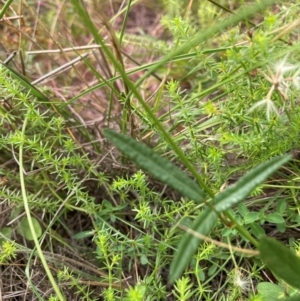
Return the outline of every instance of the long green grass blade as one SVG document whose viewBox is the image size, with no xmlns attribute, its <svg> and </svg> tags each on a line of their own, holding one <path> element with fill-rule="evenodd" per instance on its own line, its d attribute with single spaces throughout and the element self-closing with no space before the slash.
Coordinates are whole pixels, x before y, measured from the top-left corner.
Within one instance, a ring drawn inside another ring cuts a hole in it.
<svg viewBox="0 0 300 301">
<path fill-rule="evenodd" d="M 143 169 L 149 172 L 152 176 L 176 190 L 185 196 L 199 203 L 203 202 L 206 195 L 200 187 L 189 177 L 169 161 L 156 153 L 149 147 L 127 136 L 106 129 L 103 134 L 123 153 L 131 159 Z"/>
<path fill-rule="evenodd" d="M 291 155 L 283 155 L 285 156 L 275 157 L 268 161 L 261 164 L 249 172 L 245 175 L 235 184 L 220 193 L 214 198 L 212 202 L 217 212 L 221 212 L 226 210 L 237 204 L 242 201 L 250 194 L 252 190 L 264 181 L 273 173 L 284 164 L 291 159 Z"/>
<path fill-rule="evenodd" d="M 3 17 L 10 5 L 13 1 L 14 0 L 6 0 L 8 1 L 4 2 L 4 4 L 1 10 L 0 11 L 0 19 L 4 18 Z"/>
<path fill-rule="evenodd" d="M 295 288 L 300 289 L 300 259 L 295 253 L 278 241 L 274 239 L 265 237 L 260 240 L 259 249 L 261 258 L 269 269 L 275 274 L 287 283 Z"/>
<path fill-rule="evenodd" d="M 200 244 L 202 240 L 190 233 L 185 233 L 179 244 L 173 260 L 171 264 L 170 270 L 169 279 L 171 283 L 175 281 L 181 274 L 187 266 Z M 210 232 L 216 222 L 218 217 L 216 213 L 209 208 L 206 208 L 197 218 L 192 225 L 191 229 L 203 235 L 207 236 Z"/>
</svg>

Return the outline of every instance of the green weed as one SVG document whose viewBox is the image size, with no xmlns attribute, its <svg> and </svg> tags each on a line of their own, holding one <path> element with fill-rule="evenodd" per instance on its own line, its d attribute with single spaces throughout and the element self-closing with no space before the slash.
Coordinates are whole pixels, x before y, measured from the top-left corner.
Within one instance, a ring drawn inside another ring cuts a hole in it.
<svg viewBox="0 0 300 301">
<path fill-rule="evenodd" d="M 147 1 L 137 7 L 137 1 L 130 1 L 117 9 L 118 3 L 100 5 L 73 0 L 55 8 L 47 6 L 33 14 L 33 3 L 24 4 L 24 16 L 30 20 L 36 39 L 29 39 L 24 27 L 19 27 L 25 38 L 18 40 L 26 59 L 26 69 L 33 68 L 28 77 L 54 69 L 78 56 L 80 63 L 53 80 L 54 88 L 30 83 L 11 63 L 0 67 L 0 92 L 3 97 L 0 108 L 1 139 L 0 180 L 1 221 L 0 228 L 1 271 L 3 282 L 3 297 L 9 294 L 8 290 L 16 279 L 22 279 L 20 287 L 30 293 L 30 299 L 51 300 L 267 300 L 296 300 L 299 296 L 300 263 L 297 237 L 299 222 L 299 162 L 297 152 L 299 145 L 299 44 L 295 38 L 299 8 L 298 3 L 275 4 L 274 0 L 248 3 L 234 1 L 230 7 L 223 1 L 217 4 L 212 1 L 164 1 L 157 7 Z M 132 18 L 143 11 L 141 7 L 155 13 L 159 10 L 165 12 L 158 26 L 161 36 L 155 36 L 149 27 L 130 32 Z M 4 22 L 16 8 L 10 0 L 0 10 Z M 19 262 L 22 267 L 16 273 L 13 267 Z M 31 50 L 31 42 L 39 48 Z M 77 44 L 93 44 L 91 48 Z"/>
</svg>

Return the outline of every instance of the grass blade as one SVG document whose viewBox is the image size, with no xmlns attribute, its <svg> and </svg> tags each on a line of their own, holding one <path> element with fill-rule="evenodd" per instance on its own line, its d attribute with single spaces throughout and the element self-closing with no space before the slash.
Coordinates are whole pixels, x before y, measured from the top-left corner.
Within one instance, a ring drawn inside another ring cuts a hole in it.
<svg viewBox="0 0 300 301">
<path fill-rule="evenodd" d="M 105 129 L 104 134 L 118 149 L 132 160 L 143 169 L 149 172 L 152 176 L 176 190 L 185 196 L 199 203 L 203 202 L 206 195 L 200 187 L 189 177 L 169 161 L 156 153 L 150 148 L 144 144 L 137 141 L 127 136 Z"/>
<path fill-rule="evenodd" d="M 202 240 L 190 233 L 185 233 L 178 246 L 178 248 L 175 254 L 175 257 L 171 263 L 169 280 L 172 283 L 178 278 L 187 266 L 200 244 Z M 209 208 L 206 208 L 197 218 L 192 225 L 191 229 L 202 234 L 206 236 L 208 235 L 215 224 L 217 220 L 217 214 Z"/>
<path fill-rule="evenodd" d="M 260 240 L 259 249 L 261 258 L 269 269 L 275 274 L 287 283 L 295 288 L 300 289 L 300 258 L 293 252 L 281 243 L 274 239 L 265 237 Z"/>
<path fill-rule="evenodd" d="M 0 19 L 2 19 L 10 5 L 13 1 L 14 0 L 7 0 L 0 11 Z"/>
</svg>

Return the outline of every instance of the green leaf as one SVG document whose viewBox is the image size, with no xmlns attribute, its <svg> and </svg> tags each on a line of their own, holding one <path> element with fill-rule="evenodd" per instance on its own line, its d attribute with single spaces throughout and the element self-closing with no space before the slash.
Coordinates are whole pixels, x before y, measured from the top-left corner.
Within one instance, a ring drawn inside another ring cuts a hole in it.
<svg viewBox="0 0 300 301">
<path fill-rule="evenodd" d="M 269 282 L 262 282 L 258 284 L 257 289 L 258 293 L 264 298 L 265 297 L 275 298 L 282 297 L 284 294 L 284 289 L 277 285 Z"/>
<path fill-rule="evenodd" d="M 179 244 L 173 260 L 170 267 L 170 274 L 169 276 L 170 282 L 174 282 L 178 278 L 182 275 L 181 274 L 187 266 L 202 241 L 200 238 L 196 237 L 192 234 L 187 232 L 184 235 Z M 207 236 L 215 224 L 217 219 L 217 214 L 209 208 L 206 208 L 196 219 L 192 225 L 191 229 L 203 235 Z"/>
<path fill-rule="evenodd" d="M 244 200 L 251 192 L 253 189 L 264 181 L 273 173 L 284 164 L 291 159 L 291 155 L 283 155 L 285 156 L 275 157 L 268 161 L 261 164 L 249 172 L 240 179 L 236 183 L 220 193 L 214 198 L 212 202 L 215 206 L 215 208 L 218 212 L 222 212 Z"/>
<path fill-rule="evenodd" d="M 256 223 L 252 223 L 250 226 L 251 232 L 252 230 L 253 236 L 254 234 L 256 238 L 260 239 L 261 237 L 266 235 L 264 230 L 261 226 Z"/>
<path fill-rule="evenodd" d="M 278 301 L 299 301 L 300 299 L 300 297 L 298 293 L 297 295 L 283 299 L 279 299 Z"/>
<path fill-rule="evenodd" d="M 0 232 L 2 234 L 0 237 L 0 246 L 6 239 L 2 237 L 2 235 L 7 238 L 7 239 L 11 239 L 12 235 L 12 231 L 13 232 L 11 227 L 5 227 L 1 229 Z"/>
<path fill-rule="evenodd" d="M 287 207 L 287 204 L 285 200 L 282 199 L 277 203 L 276 207 L 278 212 L 282 214 L 284 213 Z"/>
<path fill-rule="evenodd" d="M 259 299 L 257 300 L 262 301 L 282 301 L 282 299 L 275 298 L 273 297 L 263 296 L 263 297 L 259 295 Z"/>
<path fill-rule="evenodd" d="M 73 239 L 77 240 L 82 239 L 93 236 L 94 234 L 95 236 L 95 231 L 93 230 L 86 230 L 88 231 L 83 231 L 78 233 L 73 236 Z"/>
<path fill-rule="evenodd" d="M 33 240 L 32 232 L 31 231 L 29 225 L 28 218 L 26 217 L 21 220 L 20 224 L 17 229 L 17 232 L 21 235 L 26 239 L 29 240 Z M 37 238 L 39 238 L 42 234 L 42 229 L 38 220 L 34 218 L 31 218 L 36 234 Z"/>
<path fill-rule="evenodd" d="M 259 212 L 250 212 L 245 216 L 244 221 L 245 224 L 250 224 L 258 220 L 259 218 Z"/>
<path fill-rule="evenodd" d="M 272 213 L 264 216 L 265 220 L 271 223 L 280 224 L 280 223 L 284 223 L 285 221 L 281 214 L 279 213 Z"/>
<path fill-rule="evenodd" d="M 49 102 L 49 99 L 35 87 L 33 86 L 25 76 L 19 73 L 10 67 L 5 64 L 3 64 L 1 63 L 2 66 L 10 71 L 11 76 L 21 83 L 21 85 L 25 88 L 30 91 L 30 94 L 36 97 L 40 100 L 42 100 L 46 102 Z"/>
<path fill-rule="evenodd" d="M 142 265 L 145 265 L 149 263 L 147 256 L 144 254 L 142 254 L 140 258 L 140 261 Z"/>
<path fill-rule="evenodd" d="M 105 129 L 104 134 L 118 149 L 132 160 L 143 169 L 147 171 L 157 179 L 171 187 L 190 199 L 199 203 L 203 202 L 206 195 L 199 185 L 169 161 L 156 153 L 149 147 L 127 136 Z"/>
<path fill-rule="evenodd" d="M 286 223 L 284 222 L 285 223 L 280 223 L 276 224 L 276 226 L 279 232 L 280 231 L 282 233 L 284 233 L 286 230 Z"/>
<path fill-rule="evenodd" d="M 249 211 L 245 204 L 244 203 L 240 203 L 238 207 L 238 212 L 239 212 L 241 216 L 245 217 L 249 212 Z"/>
<path fill-rule="evenodd" d="M 295 288 L 300 289 L 300 258 L 293 252 L 283 244 L 279 242 L 274 239 L 265 237 L 260 240 L 259 249 L 261 258 L 265 263 L 268 268 L 275 274 L 287 283 Z"/>
<path fill-rule="evenodd" d="M 20 207 L 16 207 L 12 208 L 11 213 L 10 211 L 10 216 L 11 220 L 16 218 L 24 211 L 24 207 L 22 206 L 18 206 Z"/>
<path fill-rule="evenodd" d="M 207 273 L 208 276 L 212 276 L 217 270 L 219 268 L 217 264 L 212 264 Z"/>
</svg>

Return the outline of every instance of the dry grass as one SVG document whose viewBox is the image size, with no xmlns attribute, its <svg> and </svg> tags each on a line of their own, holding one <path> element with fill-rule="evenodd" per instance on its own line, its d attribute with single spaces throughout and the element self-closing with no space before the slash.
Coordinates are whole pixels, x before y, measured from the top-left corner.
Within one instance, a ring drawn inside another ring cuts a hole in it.
<svg viewBox="0 0 300 301">
<path fill-rule="evenodd" d="M 94 44 L 90 33 L 80 24 L 71 4 L 65 1 L 49 1 L 35 2 L 17 1 L 11 6 L 9 11 L 0 22 L 1 42 L 0 56 L 3 62 L 12 51 L 18 51 L 18 55 L 13 62 L 14 68 L 25 74 L 32 82 L 86 53 L 90 64 L 106 79 L 113 77 L 114 71 L 98 46 Z M 152 61 L 160 54 L 156 52 L 150 53 L 148 47 L 143 47 L 142 40 L 147 40 L 149 36 L 156 39 L 163 38 L 164 32 L 160 24 L 161 14 L 158 7 L 150 6 L 141 3 L 132 8 L 126 28 L 126 33 L 132 38 L 125 42 L 121 49 L 116 49 L 114 32 L 120 31 L 122 25 L 121 2 L 116 1 L 104 3 L 95 1 L 89 3 L 87 7 L 95 24 L 113 51 L 121 51 L 120 56 L 127 70 Z M 54 275 L 60 269 L 69 268 L 74 275 L 81 275 L 79 285 L 88 285 L 94 296 L 99 296 L 103 288 L 107 287 L 108 283 L 95 281 L 103 275 L 93 252 L 95 246 L 91 239 L 80 240 L 80 243 L 72 238 L 74 233 L 93 229 L 93 221 L 91 217 L 81 212 L 71 211 L 62 217 L 64 225 L 60 224 L 53 229 L 43 242 L 43 250 Z M 12 238 L 23 251 L 18 251 L 17 257 L 0 267 L 0 300 L 38 300 L 32 289 L 34 287 L 45 301 L 54 293 L 39 260 L 33 251 L 33 244 L 27 241 L 14 230 Z M 88 128 L 96 140 L 101 140 L 100 129 L 107 125 L 107 118 L 110 117 L 110 126 L 119 128 L 122 107 L 117 96 L 112 94 L 108 88 L 98 88 L 68 104 L 67 108 L 71 119 L 73 114 Z M 66 70 L 48 78 L 39 85 L 52 101 L 67 102 L 87 89 L 96 86 L 100 81 L 82 59 Z M 0 215 L 0 229 L 10 224 L 10 202 L 1 202 Z M 95 196 L 96 203 L 100 203 L 106 197 L 104 189 L 98 187 L 92 180 L 85 184 L 90 190 L 90 194 Z M 81 300 L 76 293 L 77 289 L 67 281 L 60 286 L 67 300 Z M 147 99 L 158 87 L 160 82 L 154 78 L 144 86 L 144 95 Z M 134 273 L 130 276 L 124 271 L 124 280 L 113 285 L 117 288 L 125 288 L 134 282 Z M 1 166 L 14 172 L 18 167 L 12 158 L 8 159 L 2 156 Z M 35 214 L 42 223 L 49 219 L 49 214 L 44 210 Z M 101 166 L 118 164 L 107 156 Z M 120 80 L 113 84 L 120 93 L 125 89 Z M 20 189 L 18 184 L 7 181 L 6 185 L 12 189 Z M 70 129 L 83 144 L 84 140 L 75 129 Z M 143 72 L 137 72 L 130 77 L 136 81 Z M 11 225 L 18 225 L 19 215 Z M 36 184 L 32 183 L 33 192 L 37 189 Z M 30 271 L 30 275 L 26 275 L 26 268 Z M 100 155 L 93 153 L 95 159 Z M 126 229 L 120 230 L 125 233 Z"/>
</svg>

